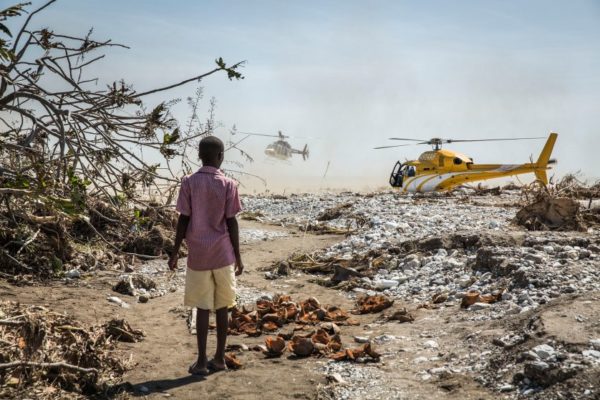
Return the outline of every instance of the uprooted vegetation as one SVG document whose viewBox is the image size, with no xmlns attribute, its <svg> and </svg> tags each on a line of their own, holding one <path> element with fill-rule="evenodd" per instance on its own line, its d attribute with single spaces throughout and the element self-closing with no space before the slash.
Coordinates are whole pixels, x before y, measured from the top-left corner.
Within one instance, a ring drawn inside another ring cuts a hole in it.
<svg viewBox="0 0 600 400">
<path fill-rule="evenodd" d="M 185 128 L 181 128 L 170 112 L 171 102 L 162 102 L 151 108 L 142 101 L 147 96 L 224 72 L 230 80 L 243 78 L 238 70 L 242 62 L 228 67 L 220 57 L 212 70 L 175 84 L 139 92 L 123 81 L 101 86 L 95 77 L 87 75 L 92 65 L 103 61 L 102 51 L 115 47 L 127 47 L 108 40 L 94 40 L 91 32 L 82 36 L 64 35 L 47 28 L 35 29 L 30 26 L 33 17 L 55 2 L 51 0 L 32 13 L 25 9 L 30 3 L 19 4 L 0 11 L 0 21 L 23 19 L 23 23 L 13 32 L 6 25 L 0 25 L 0 151 L 0 275 L 11 278 L 20 275 L 42 278 L 59 276 L 69 268 L 85 269 L 122 265 L 124 257 L 152 258 L 173 251 L 172 234 L 175 223 L 174 211 L 165 207 L 174 197 L 179 174 L 190 172 L 196 165 L 187 155 L 199 138 L 212 134 L 215 125 L 212 101 L 209 119 L 202 123 L 197 113 L 201 90 L 187 101 L 193 112 Z M 150 153 L 162 163 L 149 165 Z"/>
<path fill-rule="evenodd" d="M 60 277 L 64 272 L 75 268 L 85 271 L 96 269 L 109 269 L 115 267 L 122 267 L 123 263 L 133 257 L 144 259 L 171 253 L 173 246 L 173 221 L 175 214 L 173 210 L 163 209 L 158 212 L 151 206 L 141 211 L 118 208 L 103 202 L 91 199 L 86 206 L 86 210 L 74 216 L 69 216 L 41 205 L 33 199 L 23 198 L 7 200 L 19 208 L 11 213 L 0 213 L 0 246 L 2 250 L 0 257 L 1 273 L 9 277 L 24 274 L 41 278 Z M 139 217 L 146 214 L 152 215 L 151 218 Z"/>
<path fill-rule="evenodd" d="M 41 306 L 25 306 L 11 302 L 0 302 L 0 398 L 78 398 L 82 395 L 98 394 L 104 391 L 132 366 L 131 362 L 118 354 L 117 341 L 136 342 L 143 339 L 144 333 L 130 327 L 126 321 L 115 319 L 96 326 L 86 327 L 72 317 L 56 313 Z"/>
<path fill-rule="evenodd" d="M 531 230 L 585 231 L 588 227 L 600 224 L 600 207 L 593 204 L 594 199 L 600 199 L 600 183 L 596 183 L 590 186 L 577 179 L 575 175 L 569 174 L 554 185 L 543 187 L 537 184 L 523 188 L 522 194 L 526 202 L 515 217 L 515 223 Z M 582 200 L 587 200 L 587 204 L 582 204 Z"/>
</svg>

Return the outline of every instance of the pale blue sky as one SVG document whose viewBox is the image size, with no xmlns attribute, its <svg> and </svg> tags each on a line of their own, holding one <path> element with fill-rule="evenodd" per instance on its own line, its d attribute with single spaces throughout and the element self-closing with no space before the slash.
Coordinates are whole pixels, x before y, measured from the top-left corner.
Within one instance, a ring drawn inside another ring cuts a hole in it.
<svg viewBox="0 0 600 400">
<path fill-rule="evenodd" d="M 33 22 L 37 26 L 52 26 L 55 30 L 80 35 L 93 25 L 97 38 L 109 38 L 133 47 L 130 51 L 114 49 L 98 67 L 98 72 L 105 83 L 122 77 L 140 90 L 174 82 L 212 68 L 214 59 L 221 56 L 229 63 L 247 59 L 243 81 L 229 82 L 224 76 L 212 77 L 203 83 L 206 95 L 217 97 L 217 119 L 226 126 L 217 133 L 226 139 L 229 126 L 236 124 L 240 130 L 276 133 L 279 129 L 292 136 L 311 136 L 319 139 L 291 140 L 298 148 L 308 141 L 312 156 L 307 163 L 295 158 L 289 165 L 266 162 L 263 150 L 269 140 L 254 138 L 245 147 L 257 160 L 246 169 L 266 178 L 271 189 L 317 186 L 352 185 L 357 188 L 383 186 L 396 159 L 415 159 L 426 147 L 372 150 L 374 146 L 390 144 L 386 139 L 391 136 L 468 138 L 546 136 L 552 129 L 560 134 L 554 156 L 558 159 L 558 174 L 580 170 L 588 177 L 600 177 L 600 74 L 600 1 L 230 1 L 60 0 Z M 530 141 L 521 143 L 469 144 L 447 147 L 473 156 L 477 162 L 522 163 L 539 153 L 544 141 Z M 160 98 L 187 97 L 195 91 L 194 84 L 169 93 Z M 332 161 L 326 182 L 320 180 L 328 161 Z M 176 114 L 185 121 L 185 107 L 175 109 Z"/>
</svg>

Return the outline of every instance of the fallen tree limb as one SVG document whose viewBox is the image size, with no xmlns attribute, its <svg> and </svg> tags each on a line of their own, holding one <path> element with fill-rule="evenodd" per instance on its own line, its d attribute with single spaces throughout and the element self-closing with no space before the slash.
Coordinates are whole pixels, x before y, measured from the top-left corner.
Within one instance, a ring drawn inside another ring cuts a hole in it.
<svg viewBox="0 0 600 400">
<path fill-rule="evenodd" d="M 97 374 L 100 372 L 94 368 L 84 368 L 74 365 L 63 362 L 49 363 L 42 362 L 22 361 L 13 361 L 15 362 L 4 363 L 0 364 L 0 370 L 5 369 L 11 369 L 21 367 L 30 367 L 45 368 L 49 369 L 54 368 L 60 368 L 67 369 L 88 374 L 90 373 Z"/>
<path fill-rule="evenodd" d="M 22 189 L 10 188 L 0 188 L 0 195 L 4 194 L 17 195 L 29 195 L 33 193 L 31 190 Z"/>
</svg>

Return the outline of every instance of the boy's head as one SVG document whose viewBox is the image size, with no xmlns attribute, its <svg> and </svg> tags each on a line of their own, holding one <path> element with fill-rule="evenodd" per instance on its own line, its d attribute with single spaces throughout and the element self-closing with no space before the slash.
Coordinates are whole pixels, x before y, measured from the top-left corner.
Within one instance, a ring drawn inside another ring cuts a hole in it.
<svg viewBox="0 0 600 400">
<path fill-rule="evenodd" d="M 215 136 L 208 136 L 203 138 L 200 142 L 199 147 L 199 156 L 204 166 L 211 166 L 216 168 L 220 167 L 223 161 L 224 157 L 224 151 L 225 151 L 223 142 Z"/>
</svg>

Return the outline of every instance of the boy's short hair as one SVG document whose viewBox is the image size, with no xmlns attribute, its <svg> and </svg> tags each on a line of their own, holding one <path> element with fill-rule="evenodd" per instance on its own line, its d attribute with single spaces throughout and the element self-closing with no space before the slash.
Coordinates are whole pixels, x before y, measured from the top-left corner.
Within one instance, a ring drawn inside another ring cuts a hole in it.
<svg viewBox="0 0 600 400">
<path fill-rule="evenodd" d="M 218 158 L 219 154 L 224 152 L 224 145 L 222 141 L 218 138 L 214 136 L 208 136 L 203 138 L 200 142 L 199 147 L 199 156 L 201 160 L 214 160 Z"/>
</svg>

